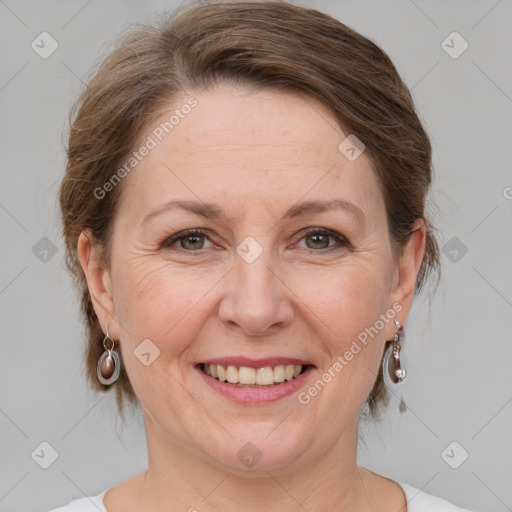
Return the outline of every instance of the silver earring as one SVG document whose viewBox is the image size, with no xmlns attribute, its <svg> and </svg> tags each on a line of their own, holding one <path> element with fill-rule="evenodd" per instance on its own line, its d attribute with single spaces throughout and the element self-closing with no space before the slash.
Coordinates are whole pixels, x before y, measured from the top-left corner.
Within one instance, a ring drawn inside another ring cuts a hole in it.
<svg viewBox="0 0 512 512">
<path fill-rule="evenodd" d="M 383 359 L 382 367 L 383 375 L 388 377 L 391 382 L 396 385 L 403 382 L 408 374 L 405 369 L 401 367 L 400 358 L 400 352 L 401 348 L 400 343 L 400 339 L 404 332 L 403 329 L 403 325 L 395 319 L 395 323 L 397 330 L 394 336 L 393 340 L 389 340 L 390 344 Z M 407 412 L 407 408 L 402 396 L 401 395 L 399 409 L 401 413 Z"/>
<path fill-rule="evenodd" d="M 121 364 L 120 358 L 115 349 L 115 342 L 109 335 L 109 331 L 107 327 L 107 333 L 103 341 L 103 346 L 105 350 L 99 358 L 97 366 L 97 376 L 100 383 L 106 386 L 110 385 L 118 379 L 120 374 Z"/>
<path fill-rule="evenodd" d="M 390 339 L 391 343 L 386 352 L 383 362 L 383 370 L 394 384 L 401 382 L 406 378 L 407 374 L 406 370 L 400 366 L 400 353 L 401 347 L 399 342 L 401 337 L 403 334 L 403 325 L 395 319 L 395 323 L 397 327 L 397 330 L 392 341 Z"/>
</svg>

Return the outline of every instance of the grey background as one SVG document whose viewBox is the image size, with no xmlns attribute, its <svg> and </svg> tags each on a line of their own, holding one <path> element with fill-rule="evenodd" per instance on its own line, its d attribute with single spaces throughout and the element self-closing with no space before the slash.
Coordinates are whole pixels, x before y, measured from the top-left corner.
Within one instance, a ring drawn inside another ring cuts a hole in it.
<svg viewBox="0 0 512 512">
<path fill-rule="evenodd" d="M 301 1 L 300 3 L 323 10 L 374 40 L 390 55 L 411 90 L 434 147 L 435 180 L 430 209 L 440 232 L 444 276 L 436 295 L 417 300 L 407 324 L 402 359 L 410 375 L 400 389 L 410 410 L 404 415 L 398 411 L 398 395 L 394 395 L 383 423 L 362 425 L 359 464 L 477 511 L 512 511 L 512 381 L 510 373 L 512 312 L 512 175 L 510 171 L 512 92 L 510 65 L 512 6 L 511 1 Z M 128 23 L 145 21 L 177 4 L 172 1 L 24 1 L 0 0 L 0 35 L 1 59 L 0 100 L 2 109 L 0 147 L 1 156 L 0 219 L 2 251 L 0 270 L 1 353 L 0 366 L 0 511 L 45 510 L 124 481 L 146 468 L 145 437 L 140 414 L 129 416 L 124 428 L 117 419 L 113 397 L 92 395 L 85 387 L 82 366 L 83 328 L 79 321 L 77 298 L 64 269 L 63 250 L 55 198 L 65 163 L 64 144 L 68 111 L 92 65 L 110 49 L 109 43 Z M 42 59 L 30 46 L 42 31 L 48 31 L 60 46 L 48 59 Z M 58 459 L 45 471 L 30 456 L 44 440 L 58 452 Z M 441 43 L 456 30 L 470 45 L 456 60 L 447 54 Z M 441 455 L 452 442 L 458 443 L 448 457 Z M 470 456 L 456 469 L 451 468 L 463 459 L 464 449 Z"/>
</svg>

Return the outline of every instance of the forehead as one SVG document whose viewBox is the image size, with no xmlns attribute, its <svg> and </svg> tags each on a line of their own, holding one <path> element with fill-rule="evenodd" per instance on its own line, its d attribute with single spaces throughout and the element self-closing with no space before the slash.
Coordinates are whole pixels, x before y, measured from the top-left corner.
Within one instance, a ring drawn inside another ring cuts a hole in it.
<svg viewBox="0 0 512 512">
<path fill-rule="evenodd" d="M 352 162 L 338 149 L 347 136 L 341 129 L 332 115 L 314 99 L 280 91 L 268 90 L 256 91 L 226 86 L 221 88 L 181 95 L 169 103 L 169 109 L 161 114 L 143 133 L 142 142 L 152 138 L 154 146 L 130 174 L 126 193 L 131 196 L 132 211 L 139 205 L 141 211 L 151 207 L 157 202 L 183 197 L 195 200 L 219 200 L 229 198 L 246 206 L 255 201 L 272 209 L 304 199 L 313 200 L 346 195 L 362 207 L 381 200 L 376 177 L 369 159 L 363 154 Z M 192 108 L 184 107 L 191 104 L 192 97 L 196 105 Z"/>
</svg>

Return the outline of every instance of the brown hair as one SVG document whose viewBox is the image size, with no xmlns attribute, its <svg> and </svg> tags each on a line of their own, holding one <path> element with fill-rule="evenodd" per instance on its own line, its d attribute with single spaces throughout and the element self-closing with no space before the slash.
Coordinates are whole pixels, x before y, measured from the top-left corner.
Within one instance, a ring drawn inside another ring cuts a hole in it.
<svg viewBox="0 0 512 512">
<path fill-rule="evenodd" d="M 99 201 L 93 191 L 103 186 L 134 149 L 145 128 L 178 93 L 205 89 L 226 81 L 252 87 L 287 90 L 316 99 L 330 111 L 345 133 L 356 135 L 366 146 L 366 154 L 374 165 L 385 200 L 391 241 L 395 257 L 399 257 L 410 236 L 414 220 L 423 218 L 427 228 L 426 251 L 417 279 L 416 294 L 421 290 L 429 274 L 436 270 L 439 278 L 439 252 L 432 226 L 425 216 L 425 199 L 431 183 L 431 148 L 429 140 L 416 113 L 411 96 L 390 59 L 377 45 L 330 16 L 314 10 L 277 1 L 265 2 L 232 2 L 196 3 L 155 24 L 138 26 L 130 31 L 104 61 L 85 87 L 72 111 L 66 172 L 60 187 L 60 203 L 66 248 L 66 265 L 76 279 L 82 297 L 81 307 L 88 331 L 86 374 L 92 390 L 106 389 L 97 381 L 96 364 L 102 352 L 103 334 L 93 307 L 84 274 L 77 257 L 77 240 L 83 229 L 90 229 L 94 240 L 103 251 L 103 261 L 109 266 L 109 240 L 122 189 L 122 182 Z M 119 410 L 122 415 L 125 397 L 134 405 L 138 401 L 123 367 L 119 380 L 114 384 Z M 381 371 L 366 403 L 372 417 L 378 417 L 378 405 L 388 403 Z"/>
</svg>

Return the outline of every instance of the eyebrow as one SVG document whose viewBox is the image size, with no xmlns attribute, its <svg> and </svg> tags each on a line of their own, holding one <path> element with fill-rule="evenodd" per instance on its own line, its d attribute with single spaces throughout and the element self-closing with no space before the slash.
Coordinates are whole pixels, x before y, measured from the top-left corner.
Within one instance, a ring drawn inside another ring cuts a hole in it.
<svg viewBox="0 0 512 512">
<path fill-rule="evenodd" d="M 326 212 L 341 209 L 346 211 L 359 220 L 364 220 L 364 213 L 359 207 L 352 203 L 343 199 L 335 199 L 327 201 L 305 201 L 288 209 L 283 216 L 281 220 L 288 220 L 309 214 Z M 178 207 L 207 219 L 216 219 L 225 221 L 229 218 L 226 212 L 219 206 L 213 203 L 208 203 L 200 201 L 172 200 L 168 202 L 158 206 L 149 212 L 144 218 L 141 223 L 142 226 L 151 219 L 171 209 Z"/>
</svg>

